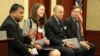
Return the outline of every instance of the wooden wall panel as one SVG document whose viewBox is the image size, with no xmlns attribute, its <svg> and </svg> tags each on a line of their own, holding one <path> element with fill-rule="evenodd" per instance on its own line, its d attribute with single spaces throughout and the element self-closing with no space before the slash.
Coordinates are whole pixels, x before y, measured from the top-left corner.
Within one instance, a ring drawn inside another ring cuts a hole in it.
<svg viewBox="0 0 100 56">
<path fill-rule="evenodd" d="M 64 19 L 70 16 L 71 11 L 72 7 L 74 4 L 74 0 L 57 0 L 57 4 L 59 5 L 63 5 L 65 10 L 64 18 L 62 19 Z"/>
<path fill-rule="evenodd" d="M 43 3 L 45 5 L 46 9 L 45 11 L 46 13 L 47 19 L 49 17 L 51 13 L 50 14 L 51 8 L 51 0 L 29 0 L 29 15 L 31 12 L 32 6 L 37 3 Z"/>
<path fill-rule="evenodd" d="M 45 12 L 46 10 L 46 15 L 48 19 L 51 15 L 51 0 L 44 0 L 44 4 L 46 8 Z"/>
<path fill-rule="evenodd" d="M 29 15 L 30 13 L 32 8 L 35 3 L 42 3 L 41 0 L 29 0 L 29 4 L 28 2 L 29 6 Z"/>
<path fill-rule="evenodd" d="M 83 12 L 83 29 L 85 32 L 86 28 L 86 19 L 87 7 L 87 0 L 83 0 L 83 8 L 82 6 Z"/>
<path fill-rule="evenodd" d="M 8 41 L 1 41 L 0 39 L 0 56 L 8 56 Z"/>
<path fill-rule="evenodd" d="M 95 56 L 100 56 L 100 31 L 91 31 L 87 30 L 85 33 L 85 39 L 89 41 L 90 42 L 95 44 L 96 48 Z"/>
<path fill-rule="evenodd" d="M 83 20 L 84 32 L 85 35 L 84 38 L 90 42 L 94 43 L 94 44 L 96 47 L 95 56 L 100 56 L 100 31 L 96 31 L 86 30 L 86 24 L 87 20 L 86 22 L 86 17 L 87 13 L 86 15 L 87 11 L 87 0 L 83 0 L 83 13 L 84 11 L 83 15 L 84 17 L 83 18 L 84 22 Z"/>
</svg>

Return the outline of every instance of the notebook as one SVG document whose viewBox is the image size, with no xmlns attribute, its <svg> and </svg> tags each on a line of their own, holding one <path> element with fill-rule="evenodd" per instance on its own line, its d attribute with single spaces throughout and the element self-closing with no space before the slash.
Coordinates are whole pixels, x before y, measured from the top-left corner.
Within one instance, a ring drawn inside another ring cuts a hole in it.
<svg viewBox="0 0 100 56">
<path fill-rule="evenodd" d="M 63 39 L 62 41 L 66 43 L 67 42 L 72 42 L 74 44 L 74 48 L 80 48 L 80 45 L 77 39 L 78 38 L 72 38 L 68 39 Z"/>
</svg>

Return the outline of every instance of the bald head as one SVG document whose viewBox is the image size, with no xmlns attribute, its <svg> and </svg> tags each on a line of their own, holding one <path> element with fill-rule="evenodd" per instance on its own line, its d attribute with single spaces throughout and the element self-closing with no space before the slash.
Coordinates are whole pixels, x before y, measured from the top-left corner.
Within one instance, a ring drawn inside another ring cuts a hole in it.
<svg viewBox="0 0 100 56">
<path fill-rule="evenodd" d="M 53 10 L 53 15 L 59 19 L 62 19 L 64 14 L 64 7 L 61 5 L 56 5 Z"/>
</svg>

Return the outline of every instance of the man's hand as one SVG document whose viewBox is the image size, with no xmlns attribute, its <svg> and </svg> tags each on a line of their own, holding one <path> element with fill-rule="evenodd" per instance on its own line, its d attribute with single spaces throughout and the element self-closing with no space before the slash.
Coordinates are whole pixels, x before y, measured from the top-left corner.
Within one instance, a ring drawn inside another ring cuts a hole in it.
<svg viewBox="0 0 100 56">
<path fill-rule="evenodd" d="M 90 48 L 90 46 L 86 43 L 89 43 L 85 41 L 81 41 L 80 44 L 87 48 L 88 51 Z"/>
<path fill-rule="evenodd" d="M 69 48 L 74 48 L 74 44 L 71 42 L 66 42 L 66 46 Z"/>
</svg>

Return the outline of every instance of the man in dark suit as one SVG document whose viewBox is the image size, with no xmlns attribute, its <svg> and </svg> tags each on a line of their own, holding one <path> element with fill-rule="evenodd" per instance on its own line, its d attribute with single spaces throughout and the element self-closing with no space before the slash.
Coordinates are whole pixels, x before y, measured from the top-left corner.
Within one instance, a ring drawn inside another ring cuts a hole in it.
<svg viewBox="0 0 100 56">
<path fill-rule="evenodd" d="M 78 6 L 74 6 L 71 12 L 71 17 L 68 17 L 65 21 L 64 23 L 65 25 L 69 30 L 69 34 L 77 38 L 83 50 L 85 55 L 83 56 L 94 56 L 95 50 L 95 46 L 87 41 L 84 40 L 82 36 L 81 31 L 82 29 L 80 25 L 80 21 L 78 20 L 79 14 L 81 10 L 82 9 Z"/>
<path fill-rule="evenodd" d="M 18 22 L 19 22 L 23 19 L 24 7 L 21 5 L 17 4 L 13 4 L 10 10 L 9 15 L 5 20 L 2 25 L 1 28 L 1 30 L 6 30 L 7 34 L 8 39 L 9 38 L 13 38 L 15 40 L 10 40 L 8 44 L 9 46 L 9 50 L 8 53 L 9 51 L 9 56 L 27 56 L 29 54 L 28 50 L 24 45 L 21 40 L 22 40 L 22 35 Z"/>
<path fill-rule="evenodd" d="M 67 39 L 67 35 L 65 35 L 64 27 L 62 21 L 63 16 L 64 14 L 64 10 L 63 6 L 59 5 L 58 4 L 55 8 L 54 6 L 53 12 L 53 16 L 49 18 L 45 27 L 45 32 L 46 36 L 50 41 L 50 46 L 57 49 L 61 52 L 61 56 L 75 56 L 75 51 L 73 49 L 73 43 L 72 42 L 66 43 L 62 42 L 63 39 Z M 82 55 L 77 54 L 80 56 Z"/>
</svg>

